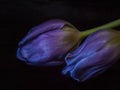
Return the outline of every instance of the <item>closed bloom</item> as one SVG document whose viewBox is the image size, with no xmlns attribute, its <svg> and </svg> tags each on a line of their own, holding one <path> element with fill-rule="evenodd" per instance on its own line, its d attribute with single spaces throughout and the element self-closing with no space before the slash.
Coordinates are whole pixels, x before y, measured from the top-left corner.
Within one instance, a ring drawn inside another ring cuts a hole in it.
<svg viewBox="0 0 120 90">
<path fill-rule="evenodd" d="M 18 47 L 19 47 L 17 51 L 17 58 L 23 61 L 24 61 L 29 64 L 33 65 L 44 66 L 59 65 L 63 63 L 64 61 L 62 60 L 68 52 L 75 48 L 77 46 L 80 39 L 79 31 L 71 24 L 69 22 L 62 20 L 56 19 L 54 20 L 50 20 L 39 25 L 31 29 L 28 33 L 19 43 Z"/>
<path fill-rule="evenodd" d="M 107 29 L 99 31 L 98 31 L 94 33 L 87 37 L 87 38 L 79 48 L 78 48 L 72 52 L 67 54 L 66 58 L 65 59 L 66 63 L 66 67 L 63 69 L 62 73 L 70 76 L 74 79 L 80 82 L 82 82 L 94 77 L 100 74 L 106 70 L 110 67 L 119 59 L 120 59 L 120 31 L 115 30 L 111 29 Z"/>
</svg>

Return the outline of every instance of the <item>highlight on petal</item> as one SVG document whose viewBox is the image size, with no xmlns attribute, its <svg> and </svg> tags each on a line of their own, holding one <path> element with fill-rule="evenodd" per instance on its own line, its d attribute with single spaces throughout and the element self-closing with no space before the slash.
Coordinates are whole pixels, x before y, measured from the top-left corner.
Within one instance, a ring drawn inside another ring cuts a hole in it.
<svg viewBox="0 0 120 90">
<path fill-rule="evenodd" d="M 98 31 L 94 33 L 87 37 L 87 38 L 83 43 L 83 44 L 79 46 L 76 50 L 70 53 L 69 52 L 65 58 L 66 64 L 66 65 L 62 72 L 65 76 L 66 74 L 70 76 L 74 79 L 80 82 L 82 82 L 94 77 L 104 72 L 105 71 L 115 63 L 119 58 L 120 60 L 120 31 L 114 30 L 106 30 L 108 29 L 104 30 Z"/>
<path fill-rule="evenodd" d="M 79 32 L 73 25 L 68 22 L 63 20 L 56 19 L 54 20 L 50 20 L 43 23 L 31 29 L 28 33 L 19 43 L 17 53 L 17 58 L 31 65 L 43 66 L 60 65 L 64 63 L 64 58 L 67 53 L 77 46 L 78 43 L 81 38 L 80 37 Z"/>
</svg>

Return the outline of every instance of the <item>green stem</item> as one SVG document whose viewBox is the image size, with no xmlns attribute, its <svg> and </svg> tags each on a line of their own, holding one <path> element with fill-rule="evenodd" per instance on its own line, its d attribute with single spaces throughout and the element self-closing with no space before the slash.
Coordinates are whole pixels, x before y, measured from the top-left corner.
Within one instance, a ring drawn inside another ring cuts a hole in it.
<svg viewBox="0 0 120 90">
<path fill-rule="evenodd" d="M 115 20 L 106 24 L 100 26 L 90 29 L 83 31 L 81 32 L 83 33 L 81 33 L 83 37 L 85 37 L 97 31 L 102 29 L 113 28 L 120 26 L 120 19 L 116 19 L 118 20 Z"/>
</svg>

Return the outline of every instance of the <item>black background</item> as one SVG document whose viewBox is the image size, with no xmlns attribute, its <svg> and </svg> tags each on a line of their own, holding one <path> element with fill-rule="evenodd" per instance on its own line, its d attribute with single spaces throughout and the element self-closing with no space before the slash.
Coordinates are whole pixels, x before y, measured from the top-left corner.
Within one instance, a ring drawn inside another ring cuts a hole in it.
<svg viewBox="0 0 120 90">
<path fill-rule="evenodd" d="M 120 7 L 119 2 L 113 1 L 109 1 L 104 2 L 100 1 L 88 1 L 72 0 L 74 1 L 66 0 L 62 1 L 58 0 L 59 1 L 53 0 L 0 0 L 0 38 L 1 38 L 0 42 L 1 52 L 0 50 L 1 55 L 0 62 L 1 75 L 1 80 L 2 84 L 0 86 L 1 90 L 5 89 L 6 88 L 8 90 L 12 89 L 19 90 L 91 90 L 89 89 L 96 90 L 120 90 L 120 63 L 119 61 L 112 67 L 104 73 L 98 77 L 96 78 L 83 83 L 78 83 L 72 79 L 61 75 L 61 69 L 65 66 L 53 67 L 41 67 L 29 66 L 22 62 L 17 59 L 16 56 L 17 45 L 18 43 L 28 31 L 30 28 L 44 21 L 51 19 L 57 18 L 66 20 L 70 22 L 80 30 L 83 30 L 91 28 L 111 21 L 120 18 Z M 116 29 L 120 29 L 119 27 Z"/>
</svg>

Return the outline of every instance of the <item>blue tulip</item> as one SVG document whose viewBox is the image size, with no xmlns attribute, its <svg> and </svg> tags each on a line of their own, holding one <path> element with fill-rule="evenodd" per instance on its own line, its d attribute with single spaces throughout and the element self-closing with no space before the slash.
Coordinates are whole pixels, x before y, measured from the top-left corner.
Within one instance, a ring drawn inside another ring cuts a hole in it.
<svg viewBox="0 0 120 90">
<path fill-rule="evenodd" d="M 115 63 L 116 63 L 119 58 L 120 60 L 120 31 L 115 30 L 111 29 L 106 29 L 104 30 L 98 31 L 94 33 L 87 37 L 87 38 L 83 43 L 83 44 L 78 47 L 80 48 L 78 48 L 72 52 L 68 53 L 66 57 L 65 56 L 66 66 L 63 70 L 62 73 L 65 75 L 67 75 L 80 82 L 83 82 L 87 80 L 96 76 L 97 76 L 105 71 Z"/>
<path fill-rule="evenodd" d="M 17 53 L 17 58 L 21 60 L 21 61 L 25 61 L 27 64 L 40 66 L 44 66 L 59 65 L 63 64 L 64 60 L 63 60 L 65 56 L 67 53 L 75 48 L 79 42 L 80 38 L 79 32 L 73 25 L 68 22 L 63 20 L 56 19 L 54 20 L 50 20 L 43 23 L 31 29 L 28 33 L 19 43 Z"/>
</svg>

